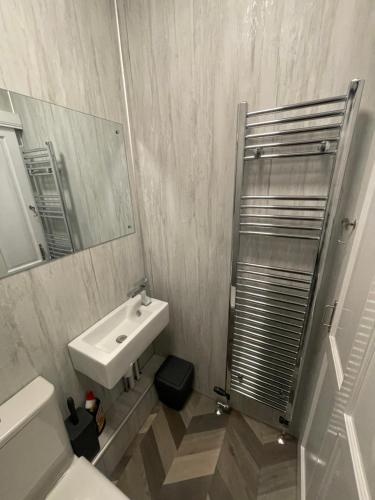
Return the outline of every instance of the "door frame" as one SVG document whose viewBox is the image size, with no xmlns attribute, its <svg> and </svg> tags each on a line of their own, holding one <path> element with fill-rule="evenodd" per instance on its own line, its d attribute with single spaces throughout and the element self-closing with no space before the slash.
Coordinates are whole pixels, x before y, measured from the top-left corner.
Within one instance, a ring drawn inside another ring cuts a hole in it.
<svg viewBox="0 0 375 500">
<path fill-rule="evenodd" d="M 344 379 L 344 374 L 336 342 L 335 336 L 343 309 L 346 296 L 348 292 L 355 267 L 358 261 L 358 257 L 373 201 L 375 197 L 375 163 L 374 163 L 366 189 L 359 215 L 352 245 L 346 265 L 335 312 L 331 325 L 329 334 L 325 339 L 326 346 L 323 352 L 323 360 L 313 394 L 303 434 L 298 450 L 300 500 L 306 499 L 306 472 L 305 449 L 317 407 L 329 356 L 331 358 L 334 366 L 335 379 L 337 391 L 341 390 Z M 369 365 L 375 353 L 375 340 L 372 336 L 365 353 L 363 361 L 344 415 L 344 420 L 356 481 L 356 485 L 361 499 L 370 499 L 367 487 L 366 478 L 361 461 L 356 431 L 351 413 L 355 402 L 358 397 L 362 383 L 366 378 Z"/>
<path fill-rule="evenodd" d="M 10 173 L 13 178 L 13 181 L 20 200 L 22 199 L 27 205 L 28 201 L 33 201 L 32 205 L 35 205 L 31 185 L 26 170 L 16 134 L 16 130 L 23 130 L 22 122 L 20 116 L 16 113 L 4 111 L 0 111 L 0 132 L 4 137 L 8 136 L 15 154 L 11 155 L 8 147 L 5 153 L 9 158 L 10 164 L 13 165 Z M 26 221 L 32 236 L 35 253 L 39 258 L 29 263 L 22 264 L 14 268 L 3 277 L 10 276 L 16 273 L 30 268 L 43 262 L 43 256 L 41 250 L 41 244 L 45 249 L 46 245 L 43 229 L 40 221 L 34 221 L 31 216 L 29 211 L 24 206 L 24 213 Z M 20 175 L 21 163 L 25 174 L 25 180 L 21 179 Z M 19 155 L 19 159 L 15 157 L 17 151 Z"/>
</svg>

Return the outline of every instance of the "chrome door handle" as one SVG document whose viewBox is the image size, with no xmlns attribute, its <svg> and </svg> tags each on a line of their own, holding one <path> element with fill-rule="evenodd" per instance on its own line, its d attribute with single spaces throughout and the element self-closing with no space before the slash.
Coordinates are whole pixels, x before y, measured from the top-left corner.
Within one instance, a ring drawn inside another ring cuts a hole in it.
<svg viewBox="0 0 375 500">
<path fill-rule="evenodd" d="M 357 225 L 357 220 L 355 219 L 351 221 L 350 220 L 348 217 L 344 217 L 346 218 L 342 219 L 341 224 L 342 229 L 341 230 L 341 234 L 344 234 L 344 231 L 351 229 L 351 230 L 348 237 L 349 239 L 349 237 L 355 229 Z M 347 243 L 347 239 L 345 242 L 344 239 L 338 239 L 338 243 L 340 244 L 344 244 Z"/>
<path fill-rule="evenodd" d="M 333 320 L 338 302 L 336 300 L 333 305 L 327 304 L 326 306 L 325 304 L 325 309 L 331 309 L 331 312 L 330 317 L 328 322 L 324 322 L 323 321 L 322 326 L 328 327 L 328 334 L 330 331 L 332 326 Z"/>
<path fill-rule="evenodd" d="M 38 212 L 36 207 L 32 205 L 29 205 L 28 207 L 30 211 L 32 211 L 34 215 L 34 217 L 37 217 L 38 216 Z"/>
</svg>

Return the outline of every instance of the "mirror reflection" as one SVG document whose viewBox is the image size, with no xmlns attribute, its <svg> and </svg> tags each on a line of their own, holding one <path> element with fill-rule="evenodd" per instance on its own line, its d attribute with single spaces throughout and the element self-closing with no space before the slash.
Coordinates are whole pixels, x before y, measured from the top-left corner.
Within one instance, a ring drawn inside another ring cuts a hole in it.
<svg viewBox="0 0 375 500">
<path fill-rule="evenodd" d="M 133 213 L 122 124 L 79 112 L 26 96 L 0 89 L 0 278 L 25 269 L 134 232 Z"/>
</svg>

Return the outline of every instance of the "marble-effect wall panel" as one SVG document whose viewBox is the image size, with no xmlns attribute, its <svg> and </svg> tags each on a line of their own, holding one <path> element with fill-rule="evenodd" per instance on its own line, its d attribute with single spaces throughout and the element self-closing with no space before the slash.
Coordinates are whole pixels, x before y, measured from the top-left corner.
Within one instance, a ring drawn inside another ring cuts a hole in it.
<svg viewBox="0 0 375 500">
<path fill-rule="evenodd" d="M 136 203 L 133 196 L 136 233 L 13 276 L 0 281 L 0 404 L 39 374 L 55 383 L 61 406 L 66 412 L 65 398 L 72 394 L 81 403 L 86 387 L 93 386 L 107 405 L 120 390 L 104 391 L 73 369 L 67 350 L 67 342 L 127 299 L 127 290 L 144 275 L 143 254 Z M 0 46 L 3 54 L 0 72 L 0 86 L 18 92 L 122 123 L 126 132 L 127 119 L 125 114 L 119 53 L 117 42 L 114 3 L 110 0 L 36 0 L 31 2 L 19 0 L 0 0 Z M 134 179 L 130 168 L 130 185 L 134 193 Z"/>
<path fill-rule="evenodd" d="M 248 101 L 249 111 L 291 102 L 345 93 L 350 79 L 357 77 L 367 79 L 361 110 L 368 118 L 367 126 L 373 127 L 374 45 L 374 12 L 372 0 L 304 0 L 254 2 L 249 0 L 199 1 L 120 0 L 119 7 L 122 42 L 129 87 L 129 99 L 136 158 L 136 171 L 143 199 L 142 220 L 147 268 L 156 294 L 170 301 L 171 320 L 169 328 L 159 344 L 160 352 L 172 352 L 194 362 L 197 370 L 196 389 L 211 395 L 213 385 L 224 385 L 231 244 L 231 230 L 236 130 L 236 108 L 239 101 Z M 368 158 L 369 142 L 367 138 L 360 146 L 364 163 L 374 159 Z M 292 168 L 287 185 L 299 193 L 303 176 L 295 187 Z M 322 183 L 317 176 L 311 187 L 315 193 L 321 192 Z M 272 182 L 270 192 L 286 189 L 286 185 Z M 267 176 L 262 179 L 268 190 Z"/>
<path fill-rule="evenodd" d="M 42 99 L 116 121 L 123 122 L 123 102 L 121 76 L 117 46 L 117 38 L 113 0 L 35 0 L 31 1 L 17 0 L 0 0 L 0 47 L 2 55 L 2 62 L 0 70 L 0 87 Z"/>
</svg>

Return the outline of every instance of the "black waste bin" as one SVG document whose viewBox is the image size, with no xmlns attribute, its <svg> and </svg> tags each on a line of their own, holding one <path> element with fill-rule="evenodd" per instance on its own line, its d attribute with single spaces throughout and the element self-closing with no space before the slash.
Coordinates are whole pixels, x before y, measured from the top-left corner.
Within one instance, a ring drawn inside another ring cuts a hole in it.
<svg viewBox="0 0 375 500">
<path fill-rule="evenodd" d="M 177 410 L 181 410 L 192 391 L 193 387 L 194 373 L 194 368 L 193 364 L 183 359 L 170 355 L 167 358 L 160 367 L 155 376 L 155 385 L 160 401 L 169 407 Z"/>
</svg>

